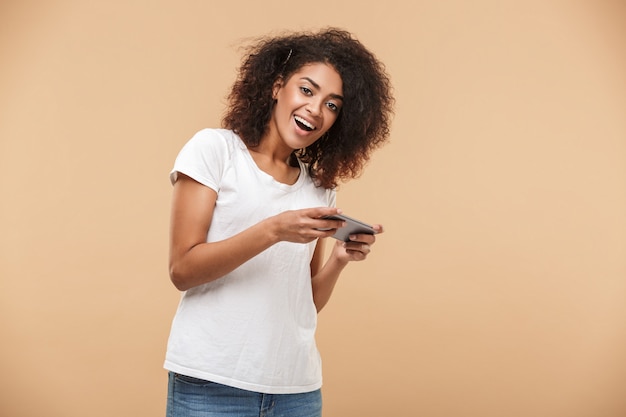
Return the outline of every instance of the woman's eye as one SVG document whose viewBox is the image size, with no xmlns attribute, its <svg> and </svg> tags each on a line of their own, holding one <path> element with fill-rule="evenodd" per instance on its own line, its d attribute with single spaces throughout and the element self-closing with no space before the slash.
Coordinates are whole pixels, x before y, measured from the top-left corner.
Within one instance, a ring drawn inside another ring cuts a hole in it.
<svg viewBox="0 0 626 417">
<path fill-rule="evenodd" d="M 334 103 L 331 102 L 327 103 L 327 105 L 333 112 L 337 112 L 339 109 L 339 107 Z"/>
<path fill-rule="evenodd" d="M 312 91 L 309 88 L 305 87 L 300 87 L 301 91 L 306 95 L 312 95 Z"/>
</svg>

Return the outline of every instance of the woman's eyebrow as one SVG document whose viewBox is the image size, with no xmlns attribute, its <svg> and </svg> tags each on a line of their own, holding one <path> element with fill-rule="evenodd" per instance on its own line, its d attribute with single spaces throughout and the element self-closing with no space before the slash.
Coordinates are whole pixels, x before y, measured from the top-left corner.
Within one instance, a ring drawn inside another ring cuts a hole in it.
<svg viewBox="0 0 626 417">
<path fill-rule="evenodd" d="M 320 86 L 314 81 L 310 78 L 308 77 L 303 77 L 300 79 L 308 81 L 315 89 L 320 90 Z M 334 99 L 338 99 L 343 101 L 344 99 L 342 95 L 332 93 L 328 95 Z"/>
</svg>

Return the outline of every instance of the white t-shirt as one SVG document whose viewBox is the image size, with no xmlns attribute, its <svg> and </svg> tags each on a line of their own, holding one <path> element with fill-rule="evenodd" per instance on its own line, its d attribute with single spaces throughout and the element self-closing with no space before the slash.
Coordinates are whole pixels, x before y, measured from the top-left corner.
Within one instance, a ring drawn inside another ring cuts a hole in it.
<svg viewBox="0 0 626 417">
<path fill-rule="evenodd" d="M 247 390 L 272 394 L 309 392 L 322 387 L 321 362 L 315 342 L 317 315 L 312 296 L 310 264 L 316 244 L 315 240 L 308 244 L 281 242 L 264 251 L 225 276 L 206 284 L 190 289 L 183 294 L 172 325 L 164 367 L 170 371 Z M 240 232 L 266 218 L 287 210 L 335 205 L 335 191 L 315 186 L 302 162 L 298 181 L 292 185 L 280 183 L 258 168 L 242 140 L 229 129 L 204 129 L 195 134 L 178 155 L 170 178 L 173 184 L 180 172 L 217 191 L 217 199 L 207 241 L 220 241 Z"/>
</svg>

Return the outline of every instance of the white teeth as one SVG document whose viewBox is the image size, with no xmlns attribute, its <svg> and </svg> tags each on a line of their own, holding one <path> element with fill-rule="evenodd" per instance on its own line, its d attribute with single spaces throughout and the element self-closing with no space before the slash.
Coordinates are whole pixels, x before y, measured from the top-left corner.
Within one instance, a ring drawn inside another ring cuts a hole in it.
<svg viewBox="0 0 626 417">
<path fill-rule="evenodd" d="M 314 126 L 304 119 L 298 116 L 294 116 L 295 120 L 302 124 L 308 128 L 312 130 L 316 129 L 315 128 L 315 126 Z"/>
</svg>

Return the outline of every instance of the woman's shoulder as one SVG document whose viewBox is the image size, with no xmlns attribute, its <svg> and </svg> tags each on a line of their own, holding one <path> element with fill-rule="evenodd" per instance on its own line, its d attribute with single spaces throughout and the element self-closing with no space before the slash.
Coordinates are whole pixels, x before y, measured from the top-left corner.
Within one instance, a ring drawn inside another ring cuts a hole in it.
<svg viewBox="0 0 626 417">
<path fill-rule="evenodd" d="M 193 149 L 194 152 L 227 155 L 231 155 L 241 149 L 245 149 L 245 145 L 238 135 L 231 130 L 218 128 L 204 128 L 195 133 L 185 146 L 185 148 Z"/>
<path fill-rule="evenodd" d="M 177 172 L 181 172 L 189 176 L 206 185 L 211 184 L 216 188 L 218 183 L 216 180 L 231 162 L 234 156 L 238 153 L 242 143 L 237 134 L 230 130 L 210 128 L 205 128 L 198 131 L 188 140 L 179 153 L 175 161 L 174 168 L 171 173 L 171 180 L 173 184 L 176 180 Z"/>
</svg>

